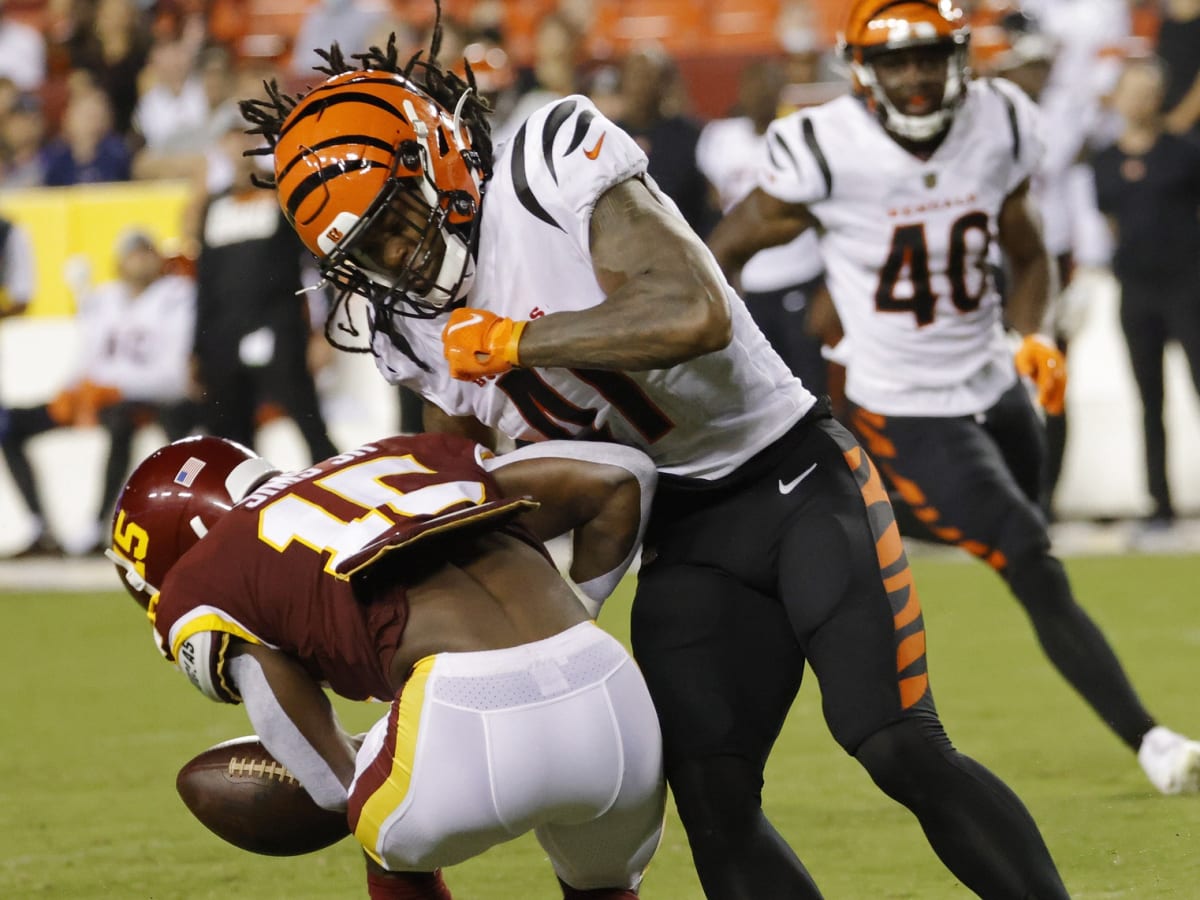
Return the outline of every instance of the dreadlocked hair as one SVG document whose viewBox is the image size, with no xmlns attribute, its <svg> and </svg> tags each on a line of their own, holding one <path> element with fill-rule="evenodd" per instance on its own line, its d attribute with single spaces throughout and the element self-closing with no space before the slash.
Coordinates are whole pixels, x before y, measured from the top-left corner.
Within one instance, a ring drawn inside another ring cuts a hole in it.
<svg viewBox="0 0 1200 900">
<path fill-rule="evenodd" d="M 347 62 L 341 47 L 335 42 L 329 49 L 315 50 L 325 63 L 313 69 L 330 77 L 348 72 L 373 70 L 401 75 L 419 86 L 441 107 L 459 116 L 471 135 L 473 160 L 485 180 L 491 175 L 494 159 L 488 115 L 493 109 L 478 91 L 474 72 L 464 59 L 465 80 L 454 72 L 441 67 L 438 62 L 443 35 L 441 1 L 435 0 L 436 15 L 427 59 L 423 58 L 424 50 L 419 50 L 403 66 L 399 63 L 395 32 L 390 35 L 385 49 L 373 45 L 365 52 L 350 55 L 359 65 Z M 267 98 L 239 100 L 239 109 L 243 117 L 251 126 L 245 133 L 263 137 L 266 145 L 243 152 L 248 156 L 272 155 L 283 124 L 306 93 L 291 95 L 282 92 L 275 78 L 263 83 Z M 251 182 L 260 188 L 275 189 L 274 176 L 251 174 Z"/>
<path fill-rule="evenodd" d="M 349 60 L 336 42 L 327 49 L 316 49 L 324 64 L 313 68 L 329 78 L 354 71 L 378 71 L 402 76 L 420 89 L 466 128 L 471 138 L 471 149 L 463 152 L 464 161 L 485 181 L 491 176 L 494 158 L 490 124 L 487 117 L 493 109 L 478 91 L 475 75 L 469 64 L 464 60 L 465 79 L 438 63 L 443 37 L 441 0 L 435 0 L 435 18 L 427 59 L 423 50 L 418 51 L 405 63 L 400 62 L 395 33 L 390 34 L 386 47 L 371 46 L 363 53 L 351 54 Z M 273 156 L 285 121 L 308 94 L 308 90 L 293 94 L 284 93 L 275 79 L 263 82 L 266 97 L 238 101 L 239 110 L 249 126 L 245 134 L 261 136 L 263 145 L 243 152 L 247 156 Z M 347 334 L 351 340 L 360 339 L 363 333 L 356 325 L 347 304 L 354 288 L 327 277 L 318 287 L 331 286 L 337 293 L 325 324 L 325 336 L 331 345 L 346 352 L 375 352 L 371 344 L 348 343 L 339 337 Z M 417 356 L 398 323 L 395 310 L 372 304 L 367 325 L 370 333 L 385 332 L 398 349 L 425 371 L 433 370 Z M 274 175 L 253 173 L 250 180 L 257 187 L 273 190 L 277 187 Z"/>
</svg>

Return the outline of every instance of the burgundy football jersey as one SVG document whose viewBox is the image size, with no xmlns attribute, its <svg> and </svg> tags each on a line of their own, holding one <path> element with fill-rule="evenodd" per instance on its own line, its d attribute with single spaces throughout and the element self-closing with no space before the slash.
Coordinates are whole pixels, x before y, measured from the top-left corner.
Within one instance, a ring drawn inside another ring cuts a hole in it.
<svg viewBox="0 0 1200 900">
<path fill-rule="evenodd" d="M 172 567 L 151 610 L 157 640 L 167 658 L 175 660 L 182 644 L 201 632 L 219 632 L 278 649 L 298 660 L 312 676 L 346 698 L 391 700 L 388 667 L 403 637 L 408 607 L 403 575 L 405 553 L 420 553 L 423 563 L 438 545 L 434 537 L 466 535 L 481 529 L 504 529 L 540 547 L 527 531 L 511 520 L 519 512 L 537 504 L 526 498 L 504 499 L 492 478 L 479 464 L 482 447 L 456 436 L 431 434 L 386 438 L 338 455 L 303 471 L 276 475 L 240 502 Z M 354 577 L 387 557 L 387 587 L 357 591 Z M 223 681 L 223 654 L 215 653 L 210 663 L 213 682 Z"/>
</svg>

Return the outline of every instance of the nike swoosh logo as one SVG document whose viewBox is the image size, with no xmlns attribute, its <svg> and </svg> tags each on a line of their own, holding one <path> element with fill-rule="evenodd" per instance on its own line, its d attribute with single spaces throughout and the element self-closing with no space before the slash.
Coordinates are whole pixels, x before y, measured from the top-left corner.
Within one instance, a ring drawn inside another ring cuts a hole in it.
<svg viewBox="0 0 1200 900">
<path fill-rule="evenodd" d="M 809 468 L 792 480 L 786 483 L 781 479 L 778 483 L 779 491 L 782 495 L 786 495 L 790 493 L 807 477 L 817 468 L 817 463 L 813 463 Z"/>
<path fill-rule="evenodd" d="M 446 333 L 449 334 L 461 329 L 473 326 L 484 321 L 484 317 L 478 313 L 473 313 L 466 319 L 447 327 Z"/>
<path fill-rule="evenodd" d="M 584 155 L 591 160 L 596 160 L 601 150 L 606 134 L 607 133 L 603 132 L 594 147 L 589 150 L 584 148 Z"/>
</svg>

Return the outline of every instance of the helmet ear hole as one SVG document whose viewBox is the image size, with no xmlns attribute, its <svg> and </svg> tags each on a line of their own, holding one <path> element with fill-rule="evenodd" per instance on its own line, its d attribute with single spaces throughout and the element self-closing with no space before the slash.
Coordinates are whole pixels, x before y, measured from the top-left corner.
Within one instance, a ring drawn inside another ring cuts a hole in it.
<svg viewBox="0 0 1200 900">
<path fill-rule="evenodd" d="M 452 192 L 448 202 L 449 210 L 449 220 L 456 224 L 468 221 L 476 215 L 477 205 L 472 195 L 462 191 Z"/>
<path fill-rule="evenodd" d="M 422 166 L 421 151 L 420 146 L 416 141 L 406 140 L 401 143 L 397 149 L 398 166 L 415 174 L 421 172 Z"/>
</svg>

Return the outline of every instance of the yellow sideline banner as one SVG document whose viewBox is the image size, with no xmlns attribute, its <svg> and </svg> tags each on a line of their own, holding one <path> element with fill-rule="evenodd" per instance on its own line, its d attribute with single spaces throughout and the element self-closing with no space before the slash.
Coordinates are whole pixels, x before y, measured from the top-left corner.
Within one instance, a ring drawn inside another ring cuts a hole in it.
<svg viewBox="0 0 1200 900">
<path fill-rule="evenodd" d="M 154 237 L 169 256 L 179 245 L 184 211 L 191 196 L 187 181 L 125 183 L 30 189 L 0 192 L 0 214 L 23 226 L 30 234 L 36 258 L 36 288 L 27 314 L 38 316 L 70 316 L 75 314 L 75 301 L 65 276 L 67 261 L 80 254 L 88 259 L 93 285 L 115 278 L 115 242 L 125 229 L 137 227 Z"/>
</svg>

